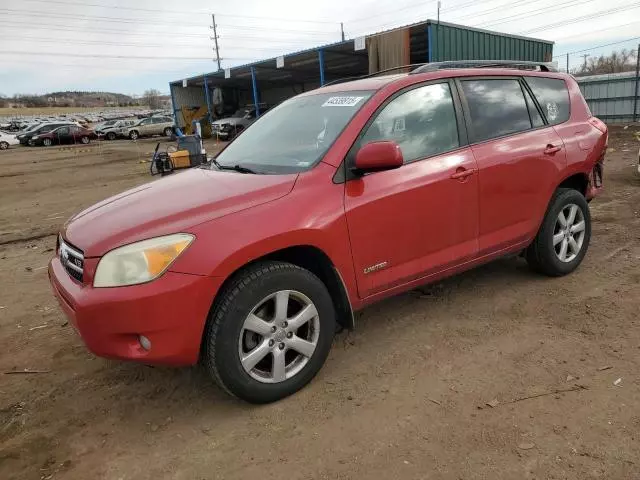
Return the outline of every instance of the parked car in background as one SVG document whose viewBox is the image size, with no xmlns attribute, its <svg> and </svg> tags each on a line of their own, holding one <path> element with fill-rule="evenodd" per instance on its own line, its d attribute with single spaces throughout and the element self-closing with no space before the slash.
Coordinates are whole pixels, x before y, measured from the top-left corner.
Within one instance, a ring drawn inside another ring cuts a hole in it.
<svg viewBox="0 0 640 480">
<path fill-rule="evenodd" d="M 62 126 L 68 126 L 75 125 L 75 123 L 68 121 L 63 121 L 59 122 L 44 123 L 36 125 L 30 129 L 16 136 L 21 144 L 24 145 L 30 145 L 30 142 L 33 136 L 43 134 Z"/>
<path fill-rule="evenodd" d="M 221 151 L 207 169 L 194 169 L 117 195 L 79 213 L 64 224 L 48 272 L 56 297 L 89 349 L 100 356 L 176 366 L 201 363 L 227 392 L 254 403 L 271 402 L 292 394 L 312 380 L 328 356 L 337 326 L 354 329 L 354 312 L 384 298 L 433 282 L 507 255 L 522 254 L 533 270 L 555 278 L 575 271 L 588 251 L 591 233 L 590 201 L 603 189 L 603 164 L 608 142 L 607 125 L 592 115 L 573 76 L 550 71 L 548 66 L 521 63 L 495 68 L 496 61 L 471 63 L 485 68 L 451 68 L 449 63 L 425 65 L 409 74 L 384 76 L 331 85 L 297 95 L 274 108 Z"/>
<path fill-rule="evenodd" d="M 97 138 L 94 132 L 88 129 L 75 125 L 65 125 L 50 131 L 38 133 L 30 138 L 30 145 L 35 146 L 46 146 L 70 144 L 88 144 L 92 138 Z"/>
<path fill-rule="evenodd" d="M 103 121 L 98 123 L 93 126 L 94 131 L 95 131 L 97 135 L 102 129 L 107 128 L 111 126 L 117 122 L 117 120 L 106 120 L 108 121 Z"/>
<path fill-rule="evenodd" d="M 9 148 L 11 146 L 17 145 L 20 143 L 17 139 L 15 135 L 7 133 L 1 132 L 0 133 L 0 150 L 5 150 Z"/>
<path fill-rule="evenodd" d="M 256 111 L 255 107 L 248 107 L 239 109 L 230 117 L 221 119 L 213 122 L 212 125 L 212 134 L 223 140 L 230 140 L 240 133 L 256 120 Z M 265 113 L 269 108 L 265 105 L 260 106 L 260 114 Z"/>
<path fill-rule="evenodd" d="M 140 137 L 156 135 L 163 135 L 169 137 L 174 133 L 174 119 L 168 117 L 155 116 L 157 117 L 147 117 L 139 121 L 127 130 L 127 136 L 133 140 L 134 140 Z"/>
<path fill-rule="evenodd" d="M 8 132 L 17 132 L 23 129 L 27 124 L 23 122 L 17 121 L 11 121 L 9 122 L 0 124 L 0 130 Z"/>
<path fill-rule="evenodd" d="M 131 127 L 137 123 L 135 120 L 116 120 L 118 121 L 106 122 L 111 124 L 101 127 L 100 129 L 96 128 L 95 132 L 98 137 L 103 137 L 109 140 L 114 140 L 119 137 L 124 137 L 128 136 L 129 130 Z"/>
</svg>

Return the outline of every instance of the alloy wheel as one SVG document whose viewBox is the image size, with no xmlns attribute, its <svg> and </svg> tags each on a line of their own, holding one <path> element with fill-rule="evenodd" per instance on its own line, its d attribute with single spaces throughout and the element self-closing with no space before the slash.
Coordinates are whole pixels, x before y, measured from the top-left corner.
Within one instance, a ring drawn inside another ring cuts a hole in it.
<svg viewBox="0 0 640 480">
<path fill-rule="evenodd" d="M 576 204 L 567 204 L 558 214 L 554 228 L 553 240 L 553 244 L 556 255 L 560 261 L 567 263 L 573 261 L 581 251 L 584 242 L 585 234 L 585 219 L 582 211 Z"/>
<path fill-rule="evenodd" d="M 300 372 L 309 361 L 317 346 L 320 330 L 320 321 L 318 312 L 314 304 L 306 295 L 294 290 L 282 290 L 267 296 L 258 303 L 244 321 L 238 343 L 238 352 L 243 369 L 254 379 L 264 383 L 279 383 L 291 378 Z"/>
</svg>

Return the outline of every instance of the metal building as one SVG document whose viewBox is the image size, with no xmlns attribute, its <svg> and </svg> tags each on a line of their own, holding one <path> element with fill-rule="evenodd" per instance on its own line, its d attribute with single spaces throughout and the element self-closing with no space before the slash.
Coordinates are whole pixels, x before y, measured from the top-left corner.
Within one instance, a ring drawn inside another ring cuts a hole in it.
<svg viewBox="0 0 640 480">
<path fill-rule="evenodd" d="M 179 80 L 170 83 L 172 104 L 177 124 L 182 128 L 187 122 L 187 111 L 204 113 L 211 121 L 229 112 L 229 103 L 234 108 L 253 104 L 258 112 L 261 104 L 273 105 L 302 92 L 317 88 L 331 81 L 348 77 L 356 77 L 403 65 L 452 60 L 494 59 L 499 60 L 523 60 L 539 62 L 551 61 L 553 42 L 537 39 L 506 34 L 431 20 L 421 22 L 394 29 L 263 60 L 232 68 Z"/>
<path fill-rule="evenodd" d="M 639 80 L 634 71 L 611 74 L 596 75 L 576 78 L 576 79 L 593 115 L 608 123 L 632 122 L 640 118 L 640 111 L 638 86 Z"/>
</svg>

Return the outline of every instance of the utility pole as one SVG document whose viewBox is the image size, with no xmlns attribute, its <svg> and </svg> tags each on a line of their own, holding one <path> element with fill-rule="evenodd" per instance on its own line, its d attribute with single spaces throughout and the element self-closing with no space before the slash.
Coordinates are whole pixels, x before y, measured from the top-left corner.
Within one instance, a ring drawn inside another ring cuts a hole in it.
<svg viewBox="0 0 640 480">
<path fill-rule="evenodd" d="M 635 77 L 636 75 L 635 82 L 634 95 L 633 118 L 633 122 L 636 122 L 638 114 L 637 112 L 638 100 L 638 94 L 639 96 L 638 88 L 640 80 L 640 43 L 636 52 L 636 66 Z"/>
<path fill-rule="evenodd" d="M 341 39 L 344 43 L 345 39 L 344 26 L 343 22 L 340 23 L 341 31 Z"/>
<path fill-rule="evenodd" d="M 437 23 L 439 26 L 440 17 L 441 1 L 438 1 L 437 4 Z"/>
<path fill-rule="evenodd" d="M 586 71 L 587 65 L 587 58 L 590 56 L 586 53 L 580 56 L 583 57 L 583 70 Z"/>
<path fill-rule="evenodd" d="M 212 39 L 214 40 L 215 47 L 216 59 L 218 67 L 218 71 L 222 70 L 221 69 L 221 61 L 219 53 L 218 39 L 216 27 L 215 16 L 216 15 L 212 14 L 212 20 L 213 24 L 212 26 L 214 35 Z"/>
<path fill-rule="evenodd" d="M 566 56 L 566 70 L 568 74 L 569 72 L 569 53 L 567 53 Z"/>
</svg>

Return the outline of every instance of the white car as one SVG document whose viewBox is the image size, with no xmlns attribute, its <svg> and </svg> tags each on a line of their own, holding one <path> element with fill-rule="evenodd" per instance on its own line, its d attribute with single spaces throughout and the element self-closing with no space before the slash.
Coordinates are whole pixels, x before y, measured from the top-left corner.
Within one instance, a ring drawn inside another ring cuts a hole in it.
<svg viewBox="0 0 640 480">
<path fill-rule="evenodd" d="M 0 132 L 0 150 L 5 150 L 9 148 L 10 146 L 17 145 L 20 143 L 17 139 L 15 135 L 8 134 L 6 133 Z"/>
</svg>

